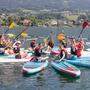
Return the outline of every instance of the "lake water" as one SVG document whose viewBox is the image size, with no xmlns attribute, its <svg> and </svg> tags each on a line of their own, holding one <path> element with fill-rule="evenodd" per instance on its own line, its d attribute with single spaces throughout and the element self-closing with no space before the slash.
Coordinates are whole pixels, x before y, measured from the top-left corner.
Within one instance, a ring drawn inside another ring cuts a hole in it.
<svg viewBox="0 0 90 90">
<path fill-rule="evenodd" d="M 62 75 L 54 70 L 50 65 L 43 71 L 34 75 L 26 77 L 22 75 L 21 71 L 23 64 L 24 63 L 8 63 L 6 64 L 0 64 L 0 90 L 90 90 L 90 69 L 82 68 L 80 68 L 81 72 L 82 72 L 80 78 L 73 79 L 67 76 L 63 75 Z M 49 34 L 52 30 L 55 34 L 54 35 L 54 39 L 58 33 L 59 32 L 61 32 L 61 29 L 57 30 L 57 28 L 46 28 L 40 27 L 36 27 L 34 28 L 30 28 L 28 33 L 33 36 L 34 35 L 39 36 L 37 35 L 41 36 L 45 36 L 49 35 Z M 73 36 L 77 37 L 80 32 L 80 28 L 70 28 L 68 29 L 63 29 L 63 31 L 67 34 L 65 35 Z M 89 29 L 87 30 L 83 33 L 83 37 L 88 41 L 90 40 L 90 31 Z M 8 31 L 11 32 L 17 33 L 18 32 L 12 31 Z M 56 42 L 56 39 L 55 40 Z"/>
</svg>

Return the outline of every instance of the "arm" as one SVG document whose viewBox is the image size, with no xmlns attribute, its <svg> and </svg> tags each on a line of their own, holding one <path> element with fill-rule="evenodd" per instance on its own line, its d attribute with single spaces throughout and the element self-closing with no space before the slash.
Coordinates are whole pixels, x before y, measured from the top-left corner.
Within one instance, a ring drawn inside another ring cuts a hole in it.
<svg viewBox="0 0 90 90">
<path fill-rule="evenodd" d="M 62 61 L 65 57 L 65 52 L 63 50 L 63 55 L 61 59 L 58 61 Z"/>
</svg>

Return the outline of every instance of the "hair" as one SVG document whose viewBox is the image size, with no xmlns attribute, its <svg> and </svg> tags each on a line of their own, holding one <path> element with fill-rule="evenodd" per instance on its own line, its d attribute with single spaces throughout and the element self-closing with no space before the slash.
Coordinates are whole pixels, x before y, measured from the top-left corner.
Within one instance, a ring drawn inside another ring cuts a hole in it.
<svg viewBox="0 0 90 90">
<path fill-rule="evenodd" d="M 2 37 L 2 35 L 0 35 L 0 40 Z"/>
</svg>

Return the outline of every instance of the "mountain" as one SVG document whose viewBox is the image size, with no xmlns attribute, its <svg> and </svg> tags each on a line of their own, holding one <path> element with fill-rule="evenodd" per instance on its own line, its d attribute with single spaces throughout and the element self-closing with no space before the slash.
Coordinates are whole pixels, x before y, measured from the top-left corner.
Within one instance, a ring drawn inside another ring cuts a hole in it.
<svg viewBox="0 0 90 90">
<path fill-rule="evenodd" d="M 12 8 L 24 8 L 39 9 L 59 9 L 59 10 L 64 8 L 75 9 L 88 9 L 89 11 L 90 7 L 90 0 L 0 0 L 0 8 L 7 8 L 11 9 Z"/>
</svg>

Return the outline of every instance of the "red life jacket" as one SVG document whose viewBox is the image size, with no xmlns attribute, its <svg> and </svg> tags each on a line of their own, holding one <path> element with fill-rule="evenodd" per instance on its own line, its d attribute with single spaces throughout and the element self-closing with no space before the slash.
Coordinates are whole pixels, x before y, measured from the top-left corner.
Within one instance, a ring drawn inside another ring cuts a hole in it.
<svg viewBox="0 0 90 90">
<path fill-rule="evenodd" d="M 77 50 L 82 50 L 83 48 L 82 43 L 80 43 L 76 46 L 77 48 Z"/>
<path fill-rule="evenodd" d="M 36 51 L 40 51 L 40 47 L 39 46 L 35 47 L 34 51 L 35 50 Z"/>
<path fill-rule="evenodd" d="M 76 52 L 77 57 L 80 57 L 81 55 L 82 49 L 83 51 L 83 47 L 82 43 L 78 43 L 80 44 L 76 45 L 76 49 L 77 47 Z"/>
<path fill-rule="evenodd" d="M 33 49 L 35 46 L 35 41 L 32 41 L 30 45 Z"/>
</svg>

